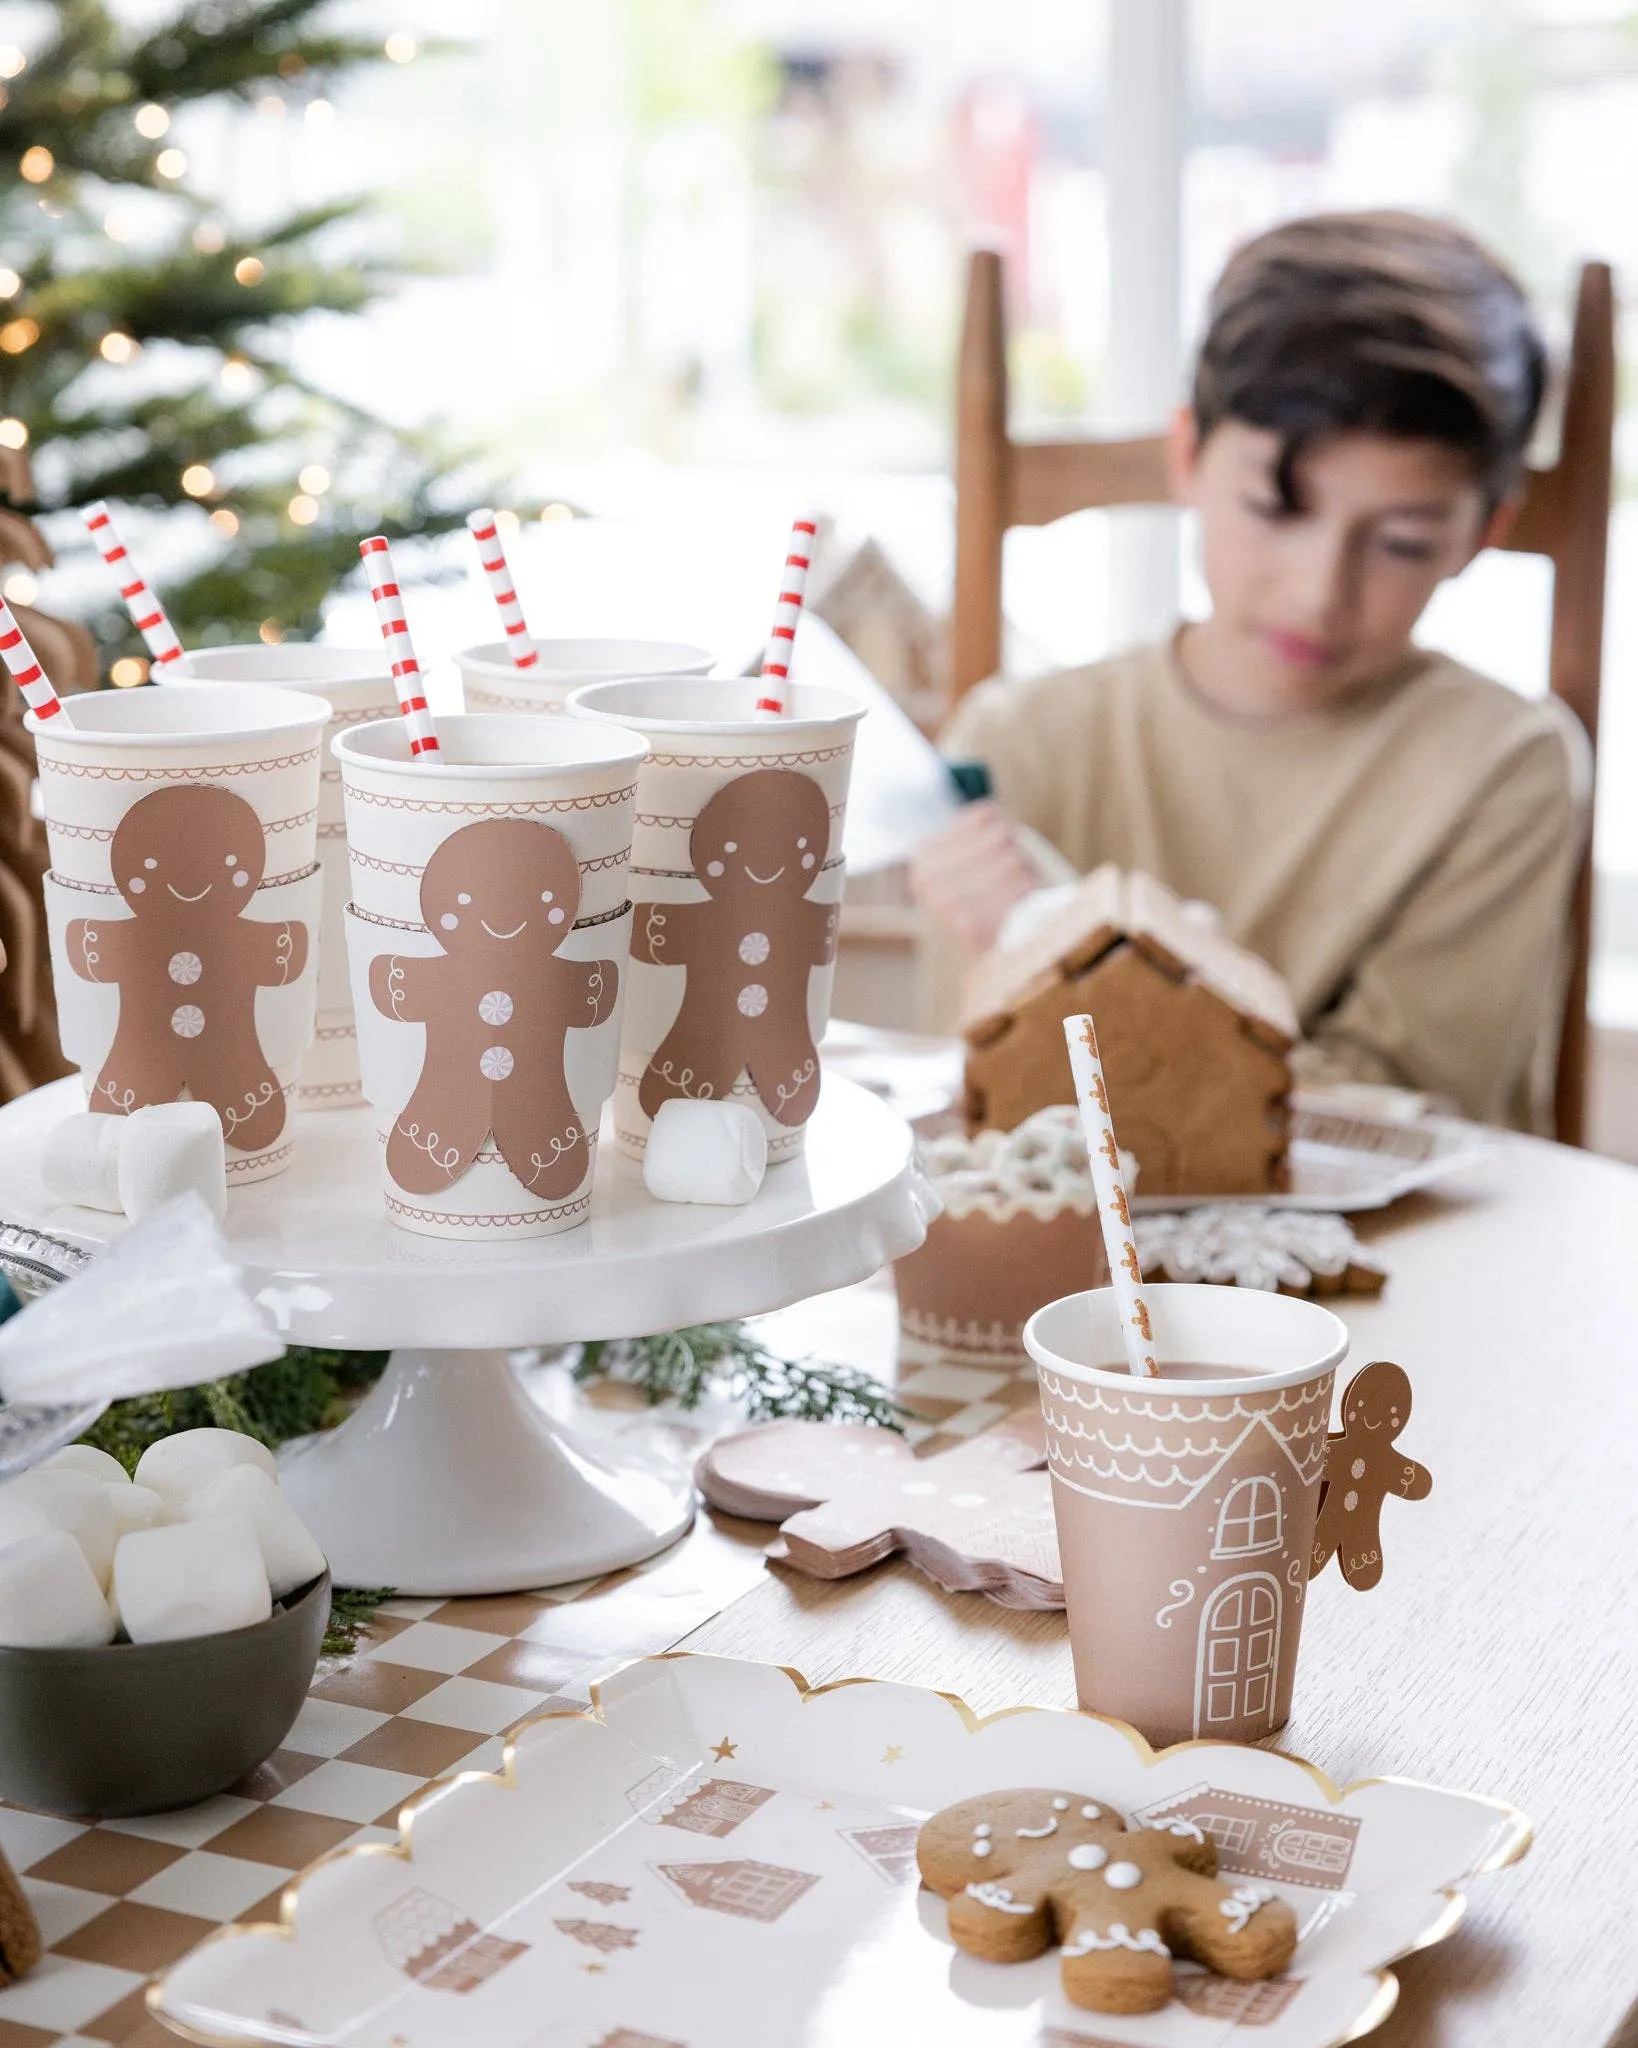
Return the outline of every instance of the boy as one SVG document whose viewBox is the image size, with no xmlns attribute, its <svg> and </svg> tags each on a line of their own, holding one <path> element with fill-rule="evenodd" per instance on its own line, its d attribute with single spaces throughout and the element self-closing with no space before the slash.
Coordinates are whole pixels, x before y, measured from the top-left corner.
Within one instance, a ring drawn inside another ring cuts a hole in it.
<svg viewBox="0 0 1638 2048">
<path fill-rule="evenodd" d="M 920 851 L 912 877 L 919 901 L 972 952 L 992 944 L 1009 907 L 1044 879 L 1012 821 L 1035 829 L 1083 872 L 1110 859 L 1217 906 L 1230 933 L 1285 974 L 1302 1022 L 1301 1079 L 1382 1081 L 1436 1093 L 1481 1120 L 1546 1129 L 1572 884 L 1583 842 L 1591 768 L 1584 734 L 1556 700 L 1531 701 L 1413 643 L 1412 631 L 1436 587 L 1507 530 L 1544 384 L 1544 352 L 1521 289 L 1485 250 L 1452 225 L 1386 211 L 1291 221 L 1247 244 L 1230 260 L 1212 298 L 1190 404 L 1174 420 L 1170 452 L 1179 499 L 1196 509 L 1211 615 L 1172 638 L 1063 675 L 981 685 L 962 702 L 942 742 L 949 757 L 985 761 L 996 793 Z"/>
</svg>

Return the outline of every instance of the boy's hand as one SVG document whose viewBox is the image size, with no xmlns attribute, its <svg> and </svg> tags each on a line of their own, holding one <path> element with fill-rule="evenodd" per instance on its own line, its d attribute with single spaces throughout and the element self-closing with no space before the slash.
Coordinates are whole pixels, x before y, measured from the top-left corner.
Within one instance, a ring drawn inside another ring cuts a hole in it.
<svg viewBox="0 0 1638 2048">
<path fill-rule="evenodd" d="M 1026 851 L 1013 820 L 995 802 L 983 801 L 966 806 L 951 824 L 922 843 L 909 864 L 912 897 L 942 929 L 973 954 L 992 946 L 1011 907 L 1049 880 Z"/>
</svg>

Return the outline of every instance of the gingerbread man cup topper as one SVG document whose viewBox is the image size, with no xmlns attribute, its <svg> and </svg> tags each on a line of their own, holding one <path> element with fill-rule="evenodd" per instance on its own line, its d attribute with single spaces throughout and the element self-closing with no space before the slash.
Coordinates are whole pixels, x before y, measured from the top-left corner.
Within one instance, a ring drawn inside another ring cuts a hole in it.
<svg viewBox="0 0 1638 2048">
<path fill-rule="evenodd" d="M 1173 1956 L 1192 1958 L 1221 1975 L 1248 1981 L 1273 1976 L 1287 1964 L 1296 1948 L 1297 1924 L 1292 1908 L 1264 1886 L 1217 1881 L 1217 1847 L 1191 1820 L 1175 1820 L 1131 1831 L 1121 1816 L 1084 1792 L 1017 1789 L 978 1795 L 936 1813 L 921 1829 L 916 1853 L 923 1881 L 949 1903 L 949 1933 L 958 1947 L 989 1962 L 1021 1962 L 1060 1946 L 1062 1987 L 1071 2004 L 1098 2012 L 1135 2014 L 1163 2008 L 1171 1994 Z"/>
<path fill-rule="evenodd" d="M 807 897 L 824 863 L 831 827 L 825 794 L 811 777 L 791 770 L 756 770 L 729 781 L 701 809 L 689 841 L 694 873 L 709 895 L 704 903 L 635 905 L 632 950 L 635 961 L 683 967 L 687 976 L 680 1013 L 643 1074 L 638 1100 L 650 1118 L 671 1098 L 726 1099 L 746 1072 L 771 1119 L 790 1128 L 805 1124 L 818 1100 L 819 1064 L 809 1020 L 809 976 L 835 957 L 837 908 Z"/>
<path fill-rule="evenodd" d="M 1399 1365 L 1380 1360 L 1367 1365 L 1351 1380 L 1343 1399 L 1343 1430 L 1328 1437 L 1325 1471 L 1312 1555 L 1311 1577 L 1319 1575 L 1334 1554 L 1339 1556 L 1342 1575 L 1357 1590 L 1370 1590 L 1381 1581 L 1383 1566 L 1379 1520 L 1382 1502 L 1390 1492 L 1411 1500 L 1426 1498 L 1433 1484 L 1429 1470 L 1397 1449 L 1395 1440 L 1409 1419 L 1412 1395 L 1408 1377 Z"/>
<path fill-rule="evenodd" d="M 620 969 L 614 960 L 578 961 L 557 956 L 579 913 L 581 886 L 575 855 L 561 833 L 532 819 L 498 818 L 467 825 L 444 839 L 425 867 L 418 899 L 427 930 L 443 948 L 441 959 L 381 954 L 370 963 L 369 984 L 374 1006 L 390 1019 L 426 1026 L 426 1048 L 419 1083 L 388 1138 L 387 1167 L 394 1184 L 410 1194 L 443 1193 L 467 1171 L 490 1134 L 512 1174 L 530 1193 L 548 1201 L 575 1193 L 591 1169 L 590 1143 L 570 1095 L 565 1073 L 565 1034 L 603 1023 L 614 1010 Z"/>
<path fill-rule="evenodd" d="M 114 881 L 132 914 L 128 919 L 75 919 L 67 929 L 67 953 L 74 971 L 88 981 L 117 984 L 121 998 L 116 1035 L 89 1095 L 92 1110 L 116 1115 L 188 1095 L 217 1108 L 228 1144 L 242 1151 L 261 1150 L 277 1141 L 287 1120 L 283 1090 L 259 1042 L 255 1000 L 257 988 L 286 985 L 300 978 L 307 961 L 310 935 L 302 922 L 256 920 L 246 914 L 265 870 L 265 834 L 255 811 L 244 798 L 224 787 L 163 788 L 133 804 L 114 831 L 110 855 Z"/>
</svg>

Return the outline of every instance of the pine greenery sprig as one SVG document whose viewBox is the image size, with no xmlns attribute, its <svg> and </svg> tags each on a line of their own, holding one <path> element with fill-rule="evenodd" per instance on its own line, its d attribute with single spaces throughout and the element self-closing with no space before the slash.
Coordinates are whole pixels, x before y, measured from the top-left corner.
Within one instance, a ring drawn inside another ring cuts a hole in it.
<svg viewBox="0 0 1638 2048">
<path fill-rule="evenodd" d="M 778 1418 L 866 1423 L 898 1429 L 905 1411 L 879 1383 L 856 1369 L 809 1360 L 789 1360 L 762 1344 L 743 1322 L 731 1321 L 692 1327 L 643 1338 L 585 1343 L 572 1372 L 578 1382 L 607 1377 L 638 1388 L 652 1405 L 672 1399 L 684 1410 L 696 1408 L 711 1391 L 745 1406 L 749 1421 Z"/>
</svg>

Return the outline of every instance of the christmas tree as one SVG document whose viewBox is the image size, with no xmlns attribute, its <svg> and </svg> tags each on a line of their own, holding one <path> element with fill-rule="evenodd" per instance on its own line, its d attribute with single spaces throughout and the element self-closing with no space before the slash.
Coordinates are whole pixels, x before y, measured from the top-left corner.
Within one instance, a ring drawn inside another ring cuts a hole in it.
<svg viewBox="0 0 1638 2048">
<path fill-rule="evenodd" d="M 360 199 L 296 212 L 239 233 L 190 182 L 190 165 L 174 134 L 178 113 L 198 103 L 285 101 L 292 115 L 319 104 L 343 74 L 414 50 L 397 36 L 383 44 L 323 26 L 324 0 L 190 0 L 156 26 L 130 27 L 102 0 L 55 0 L 49 37 L 31 51 L 0 45 L 0 448 L 30 448 L 39 500 L 10 507 L 27 516 L 106 500 L 174 514 L 196 546 L 180 579 L 152 569 L 185 645 L 315 636 L 326 594 L 358 568 L 357 541 L 367 533 L 431 537 L 460 524 L 472 502 L 439 481 L 453 465 L 426 436 L 408 436 L 318 389 L 292 366 L 287 342 L 292 324 L 311 312 L 355 313 L 392 285 L 390 270 L 358 251 Z M 113 595 L 90 623 L 118 683 L 144 677 L 143 647 Z M 60 545 L 77 537 L 59 524 Z"/>
</svg>

